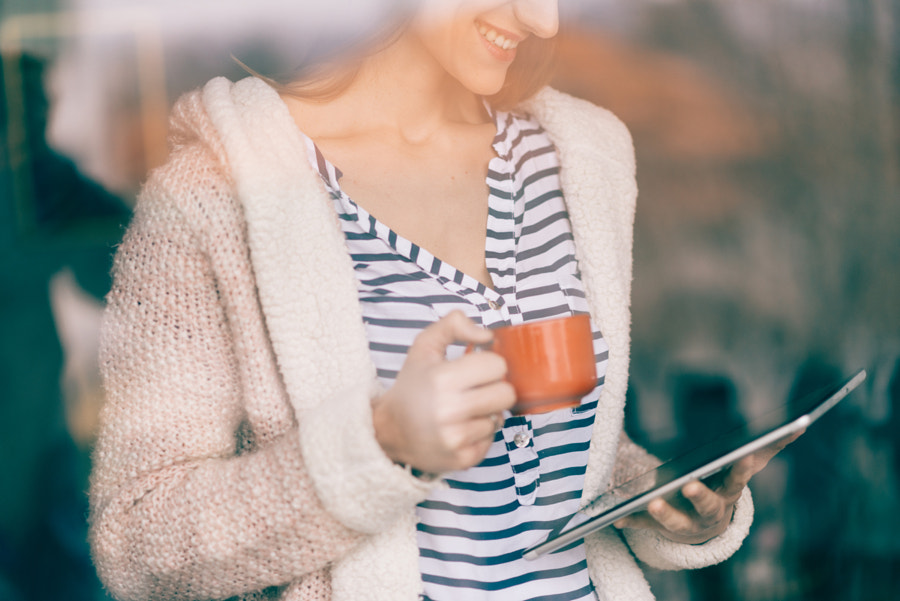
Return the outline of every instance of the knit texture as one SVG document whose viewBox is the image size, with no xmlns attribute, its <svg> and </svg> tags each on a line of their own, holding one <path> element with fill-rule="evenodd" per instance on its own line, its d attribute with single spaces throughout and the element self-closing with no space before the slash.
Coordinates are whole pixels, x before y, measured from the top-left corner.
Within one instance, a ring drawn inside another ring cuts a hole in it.
<svg viewBox="0 0 900 601">
<path fill-rule="evenodd" d="M 219 78 L 177 102 L 172 119 L 172 154 L 167 164 L 153 173 L 141 194 L 131 226 L 118 252 L 102 337 L 101 364 L 107 394 L 91 483 L 91 543 L 99 574 L 113 595 L 121 599 L 259 598 L 414 601 L 421 590 L 414 508 L 438 482 L 417 478 L 385 457 L 373 435 L 370 401 L 378 392 L 361 319 L 354 276 L 330 198 L 306 159 L 304 145 L 285 105 L 271 87 L 250 77 L 235 84 Z M 628 363 L 632 223 L 636 193 L 632 147 L 626 128 L 608 112 L 548 88 L 527 105 L 559 148 L 562 181 L 591 312 L 611 347 L 606 381 L 598 406 L 584 493 L 586 500 L 650 461 L 621 435 Z M 610 528 L 586 540 L 590 572 L 602 600 L 653 599 L 650 590 L 622 536 Z M 704 545 L 678 545 L 648 533 L 626 535 L 637 557 L 659 567 L 695 567 L 723 560 L 739 546 L 753 510 L 747 499 L 726 534 Z"/>
</svg>

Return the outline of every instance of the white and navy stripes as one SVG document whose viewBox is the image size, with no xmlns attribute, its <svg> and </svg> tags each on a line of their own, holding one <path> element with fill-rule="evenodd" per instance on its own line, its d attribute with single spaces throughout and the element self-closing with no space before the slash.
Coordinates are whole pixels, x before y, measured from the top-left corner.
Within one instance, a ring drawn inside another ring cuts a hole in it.
<svg viewBox="0 0 900 601">
<path fill-rule="evenodd" d="M 341 174 L 308 139 L 309 156 L 332 194 L 358 278 L 358 289 L 371 352 L 381 382 L 391 386 L 416 335 L 426 326 L 458 308 L 477 323 L 490 327 L 588 312 L 574 253 L 574 244 L 559 180 L 559 164 L 555 149 L 538 123 L 524 116 L 499 112 L 493 114 L 498 129 L 493 144 L 497 156 L 490 161 L 487 178 L 489 204 L 485 256 L 493 290 L 389 229 L 344 194 L 338 185 Z M 594 345 L 599 377 L 597 389 L 585 397 L 579 407 L 540 415 L 507 417 L 483 463 L 469 470 L 445 474 L 447 487 L 435 491 L 417 508 L 421 571 L 427 599 L 432 601 L 501 600 L 596 600 L 588 574 L 583 546 L 579 544 L 531 562 L 520 558 L 521 550 L 539 541 L 578 509 L 596 405 L 608 357 L 608 346 L 595 328 Z M 464 349 L 457 345 L 448 349 L 448 358 L 458 357 Z"/>
</svg>

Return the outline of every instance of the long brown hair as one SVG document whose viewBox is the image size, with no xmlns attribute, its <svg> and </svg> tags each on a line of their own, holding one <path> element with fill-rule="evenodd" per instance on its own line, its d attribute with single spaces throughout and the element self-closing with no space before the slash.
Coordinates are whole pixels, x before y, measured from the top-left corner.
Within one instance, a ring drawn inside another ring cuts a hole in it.
<svg viewBox="0 0 900 601">
<path fill-rule="evenodd" d="M 495 108 L 502 110 L 509 110 L 532 96 L 549 83 L 551 79 L 555 65 L 557 49 L 557 37 L 546 39 L 533 36 L 521 42 L 518 47 L 515 59 L 508 69 L 507 76 L 501 90 L 488 98 L 489 103 Z"/>
<path fill-rule="evenodd" d="M 408 18 L 403 18 L 392 22 L 341 51 L 312 62 L 308 65 L 289 73 L 277 75 L 264 75 L 233 56 L 236 62 L 249 73 L 266 81 L 281 93 L 308 100 L 325 102 L 334 99 L 346 90 L 354 81 L 365 58 L 387 47 L 400 37 L 408 25 Z M 536 93 L 550 81 L 555 63 L 557 43 L 555 38 L 545 39 L 531 36 L 519 44 L 516 58 L 510 66 L 504 83 L 499 92 L 486 98 L 492 107 L 501 110 L 509 110 Z"/>
</svg>

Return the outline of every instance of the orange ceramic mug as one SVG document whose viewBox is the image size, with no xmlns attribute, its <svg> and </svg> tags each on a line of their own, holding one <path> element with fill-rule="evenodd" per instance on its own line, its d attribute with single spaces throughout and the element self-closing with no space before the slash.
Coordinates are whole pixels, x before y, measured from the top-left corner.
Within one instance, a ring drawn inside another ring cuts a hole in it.
<svg viewBox="0 0 900 601">
<path fill-rule="evenodd" d="M 541 413 L 578 405 L 582 397 L 596 387 L 597 379 L 592 333 L 589 316 L 584 314 L 541 321 L 535 321 L 493 329 L 494 339 L 489 348 L 506 359 L 508 371 L 506 379 L 514 386 L 518 400 L 512 410 L 514 414 Z"/>
</svg>

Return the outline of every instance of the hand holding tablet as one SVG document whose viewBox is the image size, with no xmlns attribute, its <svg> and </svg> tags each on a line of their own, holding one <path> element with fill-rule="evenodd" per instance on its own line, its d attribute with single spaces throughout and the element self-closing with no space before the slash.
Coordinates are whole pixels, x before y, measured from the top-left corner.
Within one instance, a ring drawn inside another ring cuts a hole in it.
<svg viewBox="0 0 900 601">
<path fill-rule="evenodd" d="M 764 467 L 775 454 L 799 436 L 812 424 L 844 398 L 866 378 L 866 370 L 860 370 L 851 378 L 813 393 L 794 403 L 750 421 L 744 429 L 726 433 L 710 443 L 695 449 L 600 495 L 578 512 L 561 528 L 551 533 L 546 540 L 523 551 L 523 556 L 530 559 L 556 550 L 575 542 L 590 533 L 613 524 L 623 527 L 648 527 L 657 529 L 665 536 L 678 542 L 701 543 L 724 531 L 730 521 L 731 509 L 750 478 Z"/>
<path fill-rule="evenodd" d="M 647 528 L 656 530 L 665 537 L 676 542 L 691 544 L 701 544 L 722 533 L 730 523 L 734 508 L 744 489 L 754 475 L 762 470 L 776 454 L 803 434 L 805 429 L 789 435 L 739 460 L 721 474 L 725 474 L 716 483 L 700 480 L 693 480 L 682 487 L 679 495 L 670 500 L 656 498 L 649 502 L 646 509 L 629 515 L 616 521 L 613 525 L 618 528 Z"/>
</svg>

